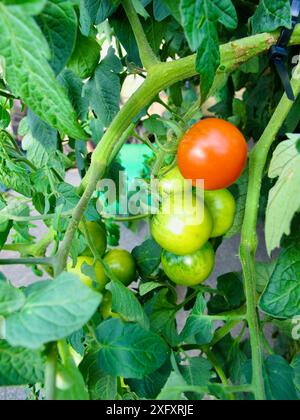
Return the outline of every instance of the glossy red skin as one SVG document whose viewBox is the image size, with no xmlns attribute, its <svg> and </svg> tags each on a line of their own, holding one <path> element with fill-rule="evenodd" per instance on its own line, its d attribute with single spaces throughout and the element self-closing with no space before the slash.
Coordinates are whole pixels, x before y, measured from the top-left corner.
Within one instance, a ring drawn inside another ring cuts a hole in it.
<svg viewBox="0 0 300 420">
<path fill-rule="evenodd" d="M 185 135 L 181 141 L 178 150 L 178 166 L 184 178 L 192 180 L 196 187 L 196 180 L 204 180 L 204 188 L 207 190 L 213 190 L 224 189 L 235 183 L 242 173 L 246 165 L 247 159 L 247 143 L 242 133 L 233 125 L 225 120 L 213 118 L 207 118 L 196 123 Z"/>
</svg>

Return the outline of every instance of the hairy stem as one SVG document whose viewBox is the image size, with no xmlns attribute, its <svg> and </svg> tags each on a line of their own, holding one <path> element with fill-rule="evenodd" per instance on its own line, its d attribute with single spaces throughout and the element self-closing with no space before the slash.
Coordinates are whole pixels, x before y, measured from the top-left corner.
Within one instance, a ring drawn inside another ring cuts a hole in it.
<svg viewBox="0 0 300 420">
<path fill-rule="evenodd" d="M 160 62 L 154 53 L 148 41 L 144 31 L 140 20 L 131 0 L 123 0 L 122 3 L 134 33 L 138 46 L 140 56 L 142 63 L 146 70 L 150 70 L 153 65 L 154 65 Z"/>
<path fill-rule="evenodd" d="M 115 216 L 103 213 L 102 212 L 101 217 L 105 219 L 110 219 L 114 221 L 114 222 L 121 223 L 133 222 L 136 221 L 148 219 L 150 216 L 150 214 L 140 214 L 132 216 Z"/>
<path fill-rule="evenodd" d="M 93 171 L 90 178 L 90 181 L 73 213 L 72 218 L 68 226 L 64 239 L 62 243 L 55 259 L 54 268 L 54 276 L 56 277 L 62 272 L 63 272 L 66 266 L 68 257 L 70 250 L 72 241 L 81 220 L 84 212 L 96 188 L 98 180 L 104 175 L 106 167 L 105 163 L 96 166 L 92 166 Z"/>
<path fill-rule="evenodd" d="M 54 260 L 53 258 L 48 257 L 45 258 L 20 258 L 4 259 L 0 259 L 0 266 L 3 265 L 46 265 L 50 266 L 53 264 Z"/>
<path fill-rule="evenodd" d="M 265 393 L 263 375 L 263 351 L 259 321 L 257 310 L 256 282 L 255 258 L 258 242 L 257 229 L 256 229 L 258 217 L 259 201 L 264 170 L 270 149 L 277 135 L 294 103 L 284 95 L 263 134 L 261 138 L 253 150 L 250 157 L 249 180 L 246 208 L 242 232 L 240 251 L 240 257 L 243 269 L 247 302 L 247 317 L 249 326 L 252 350 L 253 368 L 253 383 L 257 400 L 265 400 Z M 300 80 L 294 79 L 292 83 L 296 98 L 300 91 Z M 300 68 L 300 63 L 297 68 Z"/>
<path fill-rule="evenodd" d="M 56 345 L 54 344 L 50 344 L 48 348 L 45 371 L 45 386 L 46 400 L 50 401 L 54 401 L 55 399 L 56 387 L 56 376 L 57 356 L 57 352 Z"/>
</svg>

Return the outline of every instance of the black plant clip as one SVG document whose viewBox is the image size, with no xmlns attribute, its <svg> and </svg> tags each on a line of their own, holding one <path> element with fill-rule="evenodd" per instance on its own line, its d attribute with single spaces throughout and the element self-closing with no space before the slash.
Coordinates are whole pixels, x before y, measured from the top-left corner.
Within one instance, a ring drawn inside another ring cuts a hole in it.
<svg viewBox="0 0 300 420">
<path fill-rule="evenodd" d="M 299 21 L 300 15 L 300 0 L 291 0 L 292 24 L 291 29 L 283 28 L 280 37 L 277 44 L 271 48 L 269 55 L 271 63 L 274 65 L 281 80 L 287 96 L 291 101 L 295 101 L 295 96 L 291 84 L 290 79 L 286 65 L 286 61 L 288 56 L 288 45 L 296 25 Z"/>
</svg>

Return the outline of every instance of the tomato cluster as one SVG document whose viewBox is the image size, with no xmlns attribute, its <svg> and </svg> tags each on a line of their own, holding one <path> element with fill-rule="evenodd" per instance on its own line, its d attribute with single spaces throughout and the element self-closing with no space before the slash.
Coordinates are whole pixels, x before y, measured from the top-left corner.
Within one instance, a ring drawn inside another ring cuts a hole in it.
<svg viewBox="0 0 300 420">
<path fill-rule="evenodd" d="M 174 168 L 160 180 L 160 191 L 163 195 L 163 201 L 159 212 L 153 219 L 151 225 L 152 234 L 157 243 L 163 248 L 162 265 L 167 276 L 176 284 L 192 287 L 202 283 L 208 278 L 214 269 L 215 255 L 210 239 L 225 235 L 233 225 L 236 209 L 236 204 L 233 196 L 226 188 L 235 182 L 241 174 L 247 161 L 247 144 L 241 132 L 231 124 L 222 120 L 211 118 L 198 122 L 185 135 L 179 145 L 178 152 L 178 167 Z M 190 185 L 198 186 L 197 180 L 204 180 L 204 187 L 201 198 L 198 190 Z M 183 194 L 185 199 L 183 204 Z"/>
<path fill-rule="evenodd" d="M 86 225 L 89 237 L 98 255 L 102 257 L 102 263 L 98 261 L 95 261 L 92 250 L 88 246 L 81 256 L 78 257 L 74 267 L 71 261 L 68 264 L 68 271 L 77 275 L 81 281 L 90 287 L 96 287 L 99 291 L 103 291 L 109 280 L 105 272 L 105 265 L 112 275 L 126 286 L 132 283 L 136 278 L 136 266 L 135 261 L 131 254 L 128 251 L 120 249 L 114 249 L 106 252 L 107 246 L 107 235 L 104 225 L 96 222 L 87 222 Z M 83 230 L 83 226 L 79 228 Z"/>
</svg>

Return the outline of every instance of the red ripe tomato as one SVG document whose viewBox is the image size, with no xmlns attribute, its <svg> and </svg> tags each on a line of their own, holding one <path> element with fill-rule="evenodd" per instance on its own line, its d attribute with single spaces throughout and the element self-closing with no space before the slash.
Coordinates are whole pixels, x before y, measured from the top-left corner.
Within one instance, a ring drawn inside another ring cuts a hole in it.
<svg viewBox="0 0 300 420">
<path fill-rule="evenodd" d="M 233 125 L 225 120 L 213 118 L 209 118 L 200 121 L 193 126 L 185 135 L 179 144 L 178 153 L 178 166 L 184 178 L 192 180 L 195 186 L 197 180 L 204 180 L 204 188 L 207 190 L 214 190 L 225 189 L 234 183 L 240 176 L 247 162 L 247 143 L 242 133 Z"/>
</svg>

